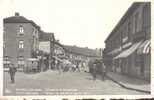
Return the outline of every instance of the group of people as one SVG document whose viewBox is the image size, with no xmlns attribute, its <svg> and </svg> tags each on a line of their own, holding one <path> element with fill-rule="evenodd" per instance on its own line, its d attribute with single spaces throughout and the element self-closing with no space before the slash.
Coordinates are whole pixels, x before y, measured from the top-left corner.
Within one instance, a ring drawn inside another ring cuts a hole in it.
<svg viewBox="0 0 154 100">
<path fill-rule="evenodd" d="M 84 66 L 85 66 L 83 62 L 79 61 L 76 61 L 72 62 L 67 59 L 62 60 L 64 61 L 59 61 L 57 60 L 55 65 L 56 65 L 57 70 L 58 68 L 59 73 L 64 72 L 70 71 L 74 72 L 78 71 L 79 72 L 83 70 L 84 70 Z"/>
<path fill-rule="evenodd" d="M 103 62 L 99 63 L 95 61 L 95 62 L 92 63 L 90 67 L 91 67 L 91 71 L 90 71 L 93 77 L 93 80 L 96 80 L 96 75 L 97 77 L 98 71 L 99 71 L 102 77 L 102 80 L 105 80 L 106 73 L 107 71 L 106 67 Z M 80 70 L 79 67 L 78 63 L 77 65 L 72 65 L 72 66 L 66 63 L 67 64 L 59 63 L 61 62 L 57 63 L 57 68 L 58 66 L 59 73 L 67 71 L 69 71 L 70 67 L 72 70 L 73 71 Z M 9 64 L 9 71 L 11 82 L 12 83 L 16 82 L 15 81 L 15 74 L 17 71 L 17 70 L 14 64 L 10 63 L 12 64 Z"/>
<path fill-rule="evenodd" d="M 96 78 L 98 71 L 99 71 L 103 81 L 104 80 L 105 80 L 106 73 L 107 71 L 106 67 L 102 61 L 102 63 L 94 62 L 91 67 L 91 71 L 93 78 L 93 80 L 96 80 Z"/>
</svg>

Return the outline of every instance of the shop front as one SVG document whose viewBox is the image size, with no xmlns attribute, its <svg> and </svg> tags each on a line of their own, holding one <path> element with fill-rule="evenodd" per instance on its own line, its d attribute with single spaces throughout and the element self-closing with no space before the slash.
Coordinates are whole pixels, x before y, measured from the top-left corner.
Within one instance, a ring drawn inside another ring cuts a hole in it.
<svg viewBox="0 0 154 100">
<path fill-rule="evenodd" d="M 150 76 L 151 64 L 151 53 L 150 49 L 151 51 L 150 44 L 150 40 L 145 40 L 140 46 L 137 51 L 137 64 L 140 68 L 140 72 L 141 78 L 143 78 L 147 80 L 150 80 Z"/>
<path fill-rule="evenodd" d="M 133 70 L 134 70 L 134 66 L 133 62 L 134 64 L 133 58 L 135 54 L 135 53 L 138 48 L 142 43 L 142 41 L 138 41 L 140 42 L 137 42 L 133 44 L 128 48 L 124 50 L 122 50 L 122 52 L 113 58 L 115 62 L 116 60 L 118 64 L 117 63 L 117 67 L 116 67 L 118 72 L 123 74 L 132 75 L 132 72 L 135 73 Z"/>
</svg>

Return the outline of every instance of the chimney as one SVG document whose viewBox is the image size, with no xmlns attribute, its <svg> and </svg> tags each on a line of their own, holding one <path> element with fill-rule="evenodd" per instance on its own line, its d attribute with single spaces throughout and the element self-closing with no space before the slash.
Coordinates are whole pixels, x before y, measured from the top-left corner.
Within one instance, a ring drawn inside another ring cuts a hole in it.
<svg viewBox="0 0 154 100">
<path fill-rule="evenodd" d="M 15 16 L 19 16 L 19 13 L 17 12 L 15 12 Z"/>
</svg>

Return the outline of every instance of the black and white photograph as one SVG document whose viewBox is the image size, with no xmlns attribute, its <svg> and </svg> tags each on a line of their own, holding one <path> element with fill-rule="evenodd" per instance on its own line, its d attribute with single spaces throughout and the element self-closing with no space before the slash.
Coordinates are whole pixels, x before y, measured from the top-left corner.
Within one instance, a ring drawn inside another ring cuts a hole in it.
<svg viewBox="0 0 154 100">
<path fill-rule="evenodd" d="M 151 15 L 151 2 L 146 0 L 145 1 L 125 0 L 0 0 L 0 10 L 2 19 L 3 39 L 3 94 L 5 96 L 9 96 L 48 95 L 46 96 L 63 95 L 151 95 Z"/>
</svg>

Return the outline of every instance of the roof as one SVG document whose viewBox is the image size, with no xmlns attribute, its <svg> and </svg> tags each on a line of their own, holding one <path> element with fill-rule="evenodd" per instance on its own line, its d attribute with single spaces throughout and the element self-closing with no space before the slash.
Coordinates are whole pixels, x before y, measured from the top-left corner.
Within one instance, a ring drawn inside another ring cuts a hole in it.
<svg viewBox="0 0 154 100">
<path fill-rule="evenodd" d="M 22 16 L 10 16 L 12 17 L 8 17 L 4 19 L 4 23 L 30 23 L 31 21 Z"/>
<path fill-rule="evenodd" d="M 34 26 L 38 28 L 40 28 L 40 26 L 38 26 L 35 22 L 24 17 L 19 15 L 15 15 L 15 16 L 8 17 L 3 19 L 3 23 L 30 23 Z"/>
<path fill-rule="evenodd" d="M 148 3 L 150 2 L 134 2 L 128 9 L 121 19 L 117 24 L 113 30 L 111 32 L 105 41 L 105 43 L 108 39 L 109 41 L 109 39 L 116 31 L 120 26 L 120 24 L 121 26 L 130 15 L 131 17 L 131 15 L 135 10 L 136 9 L 142 4 Z"/>
<path fill-rule="evenodd" d="M 70 52 L 83 55 L 88 56 L 96 56 L 94 57 L 98 56 L 98 55 L 96 51 L 97 50 L 87 48 L 86 46 L 86 48 L 74 46 L 64 45 L 65 49 L 66 49 Z"/>
<path fill-rule="evenodd" d="M 39 38 L 40 41 L 50 41 L 50 38 L 54 38 L 54 34 L 52 33 L 46 33 L 48 32 L 41 31 Z"/>
</svg>

